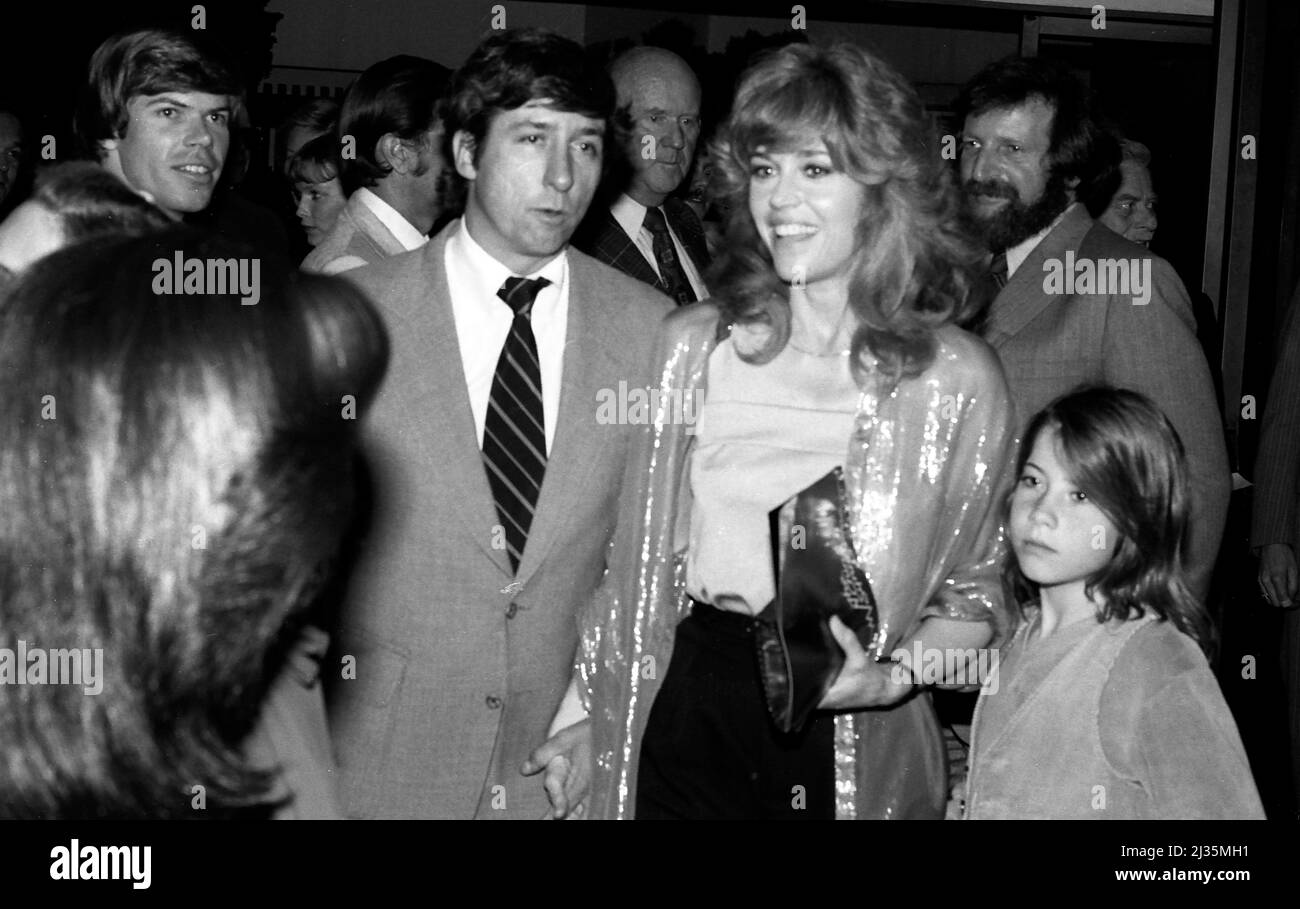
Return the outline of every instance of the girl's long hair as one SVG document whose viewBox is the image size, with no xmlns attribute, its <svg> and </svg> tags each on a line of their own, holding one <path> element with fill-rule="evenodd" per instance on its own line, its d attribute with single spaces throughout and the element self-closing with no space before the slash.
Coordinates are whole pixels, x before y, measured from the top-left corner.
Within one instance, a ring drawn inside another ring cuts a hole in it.
<svg viewBox="0 0 1300 909">
<path fill-rule="evenodd" d="M 1060 456 L 1073 481 L 1115 526 L 1119 534 L 1110 561 L 1087 580 L 1086 590 L 1100 602 L 1098 621 L 1135 619 L 1148 611 L 1171 622 L 1212 656 L 1216 646 L 1214 627 L 1202 605 L 1186 584 L 1190 506 L 1188 471 L 1182 441 L 1164 413 L 1148 397 L 1130 390 L 1090 385 L 1055 400 L 1031 420 L 1017 458 L 1016 477 L 1020 475 L 1039 435 L 1055 431 Z M 1012 553 L 1008 560 L 1008 577 L 1020 602 L 1035 597 L 1038 588 L 1022 574 Z"/>
</svg>

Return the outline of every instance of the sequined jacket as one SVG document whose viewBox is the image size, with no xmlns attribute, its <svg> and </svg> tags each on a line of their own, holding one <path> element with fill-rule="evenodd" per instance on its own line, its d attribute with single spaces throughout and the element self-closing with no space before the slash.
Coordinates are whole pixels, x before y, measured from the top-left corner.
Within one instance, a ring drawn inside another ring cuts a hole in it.
<svg viewBox="0 0 1300 909">
<path fill-rule="evenodd" d="M 1010 630 L 999 573 L 1004 545 L 1000 509 L 1010 483 L 1014 442 L 1013 411 L 1003 371 L 994 351 L 977 337 L 952 326 L 939 330 L 935 362 L 920 376 L 895 385 L 882 378 L 863 391 L 853 437 L 846 441 L 846 472 L 858 558 L 877 596 L 883 633 L 878 650 L 886 656 L 930 615 L 990 623 L 998 640 Z M 607 576 L 581 617 L 580 690 L 591 716 L 595 757 L 589 817 L 630 818 L 633 812 L 640 740 L 655 693 L 671 658 L 675 625 L 686 614 L 685 574 L 690 518 L 689 462 L 693 448 L 692 417 L 701 411 L 709 354 L 730 331 L 715 304 L 704 302 L 674 311 L 663 324 L 654 363 L 658 384 L 640 445 L 630 454 Z M 941 734 L 927 695 L 890 708 L 841 713 L 836 720 L 837 816 L 844 818 L 942 817 L 947 791 Z"/>
</svg>

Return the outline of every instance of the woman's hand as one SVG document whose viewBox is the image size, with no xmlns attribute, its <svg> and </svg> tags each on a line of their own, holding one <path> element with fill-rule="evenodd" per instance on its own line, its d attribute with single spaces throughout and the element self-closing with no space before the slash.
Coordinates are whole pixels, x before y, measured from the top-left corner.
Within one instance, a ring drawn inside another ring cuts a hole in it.
<svg viewBox="0 0 1300 909">
<path fill-rule="evenodd" d="M 844 651 L 846 658 L 838 676 L 819 704 L 819 708 L 835 710 L 888 706 L 899 702 L 911 693 L 914 687 L 912 672 L 905 666 L 894 662 L 878 663 L 871 659 L 854 634 L 839 618 L 832 616 L 829 621 L 830 629 L 837 642 Z"/>
</svg>

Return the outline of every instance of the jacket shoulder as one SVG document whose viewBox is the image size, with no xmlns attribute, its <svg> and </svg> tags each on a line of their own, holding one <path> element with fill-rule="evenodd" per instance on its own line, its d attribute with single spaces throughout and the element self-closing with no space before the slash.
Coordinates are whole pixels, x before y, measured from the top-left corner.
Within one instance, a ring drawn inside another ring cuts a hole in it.
<svg viewBox="0 0 1300 909">
<path fill-rule="evenodd" d="M 617 318 L 657 325 L 674 307 L 673 302 L 665 295 L 654 288 L 598 260 L 586 253 L 571 246 L 569 250 L 570 263 L 576 277 L 594 290 L 598 303 L 611 315 Z"/>
</svg>

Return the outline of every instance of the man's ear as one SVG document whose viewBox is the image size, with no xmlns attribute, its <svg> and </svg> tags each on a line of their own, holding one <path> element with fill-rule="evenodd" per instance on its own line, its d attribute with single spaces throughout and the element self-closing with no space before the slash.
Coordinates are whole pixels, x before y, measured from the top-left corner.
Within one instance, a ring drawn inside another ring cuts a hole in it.
<svg viewBox="0 0 1300 909">
<path fill-rule="evenodd" d="M 415 170 L 418 164 L 418 151 L 394 133 L 386 133 L 376 142 L 375 155 L 376 161 L 382 165 L 386 163 L 394 173 L 405 175 Z"/>
<path fill-rule="evenodd" d="M 476 179 L 477 169 L 474 161 L 476 146 L 473 136 L 467 130 L 459 130 L 453 135 L 452 148 L 453 163 L 458 174 L 463 178 L 469 180 Z"/>
</svg>

